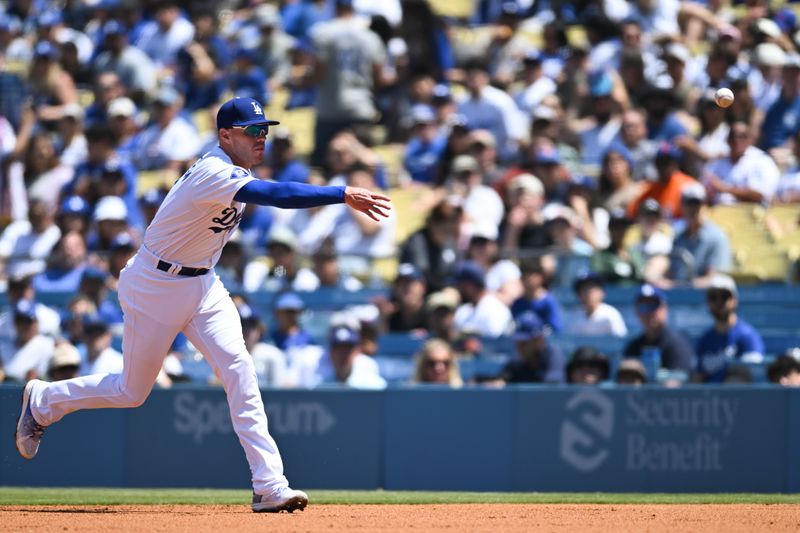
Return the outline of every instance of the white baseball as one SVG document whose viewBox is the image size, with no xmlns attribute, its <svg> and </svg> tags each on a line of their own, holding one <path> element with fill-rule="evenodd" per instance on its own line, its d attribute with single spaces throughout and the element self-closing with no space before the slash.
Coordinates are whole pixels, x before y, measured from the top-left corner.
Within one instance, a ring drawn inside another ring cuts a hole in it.
<svg viewBox="0 0 800 533">
<path fill-rule="evenodd" d="M 726 108 L 730 106 L 734 101 L 734 95 L 732 91 L 728 88 L 721 88 L 716 91 L 715 95 L 715 99 L 718 106 L 722 108 Z"/>
</svg>

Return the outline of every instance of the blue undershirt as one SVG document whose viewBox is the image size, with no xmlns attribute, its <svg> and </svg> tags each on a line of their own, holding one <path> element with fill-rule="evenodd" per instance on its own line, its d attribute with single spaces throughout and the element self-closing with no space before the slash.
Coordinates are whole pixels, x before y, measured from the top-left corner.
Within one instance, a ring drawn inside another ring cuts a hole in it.
<svg viewBox="0 0 800 533">
<path fill-rule="evenodd" d="M 240 202 L 274 206 L 281 208 L 307 208 L 340 203 L 344 203 L 344 196 L 345 186 L 320 186 L 291 182 L 280 183 L 256 180 L 247 183 L 234 195 L 234 200 Z"/>
</svg>

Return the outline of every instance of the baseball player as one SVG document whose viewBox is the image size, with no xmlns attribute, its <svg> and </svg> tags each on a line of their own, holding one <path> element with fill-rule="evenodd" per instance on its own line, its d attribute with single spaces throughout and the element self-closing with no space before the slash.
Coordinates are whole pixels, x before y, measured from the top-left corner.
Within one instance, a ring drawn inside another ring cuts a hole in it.
<svg viewBox="0 0 800 533">
<path fill-rule="evenodd" d="M 120 274 L 118 295 L 124 314 L 123 356 L 125 365 L 121 374 L 100 374 L 49 383 L 34 379 L 25 386 L 15 435 L 17 450 L 27 460 L 36 455 L 44 430 L 67 414 L 81 409 L 137 407 L 146 400 L 174 337 L 181 331 L 201 350 L 223 383 L 235 432 L 239 438 L 251 470 L 254 493 L 251 509 L 256 512 L 302 511 L 308 503 L 307 494 L 289 487 L 276 443 L 270 435 L 252 358 L 245 348 L 238 311 L 214 270 L 222 249 L 241 220 L 245 202 L 287 208 L 305 208 L 343 202 L 375 219 L 386 216 L 391 204 L 388 197 L 359 188 L 268 182 L 255 179 L 248 169 L 262 161 L 266 135 L 276 121 L 268 120 L 261 105 L 254 99 L 237 97 L 223 104 L 216 115 L 219 145 L 199 159 L 173 186 L 146 231 L 142 246 Z"/>
</svg>

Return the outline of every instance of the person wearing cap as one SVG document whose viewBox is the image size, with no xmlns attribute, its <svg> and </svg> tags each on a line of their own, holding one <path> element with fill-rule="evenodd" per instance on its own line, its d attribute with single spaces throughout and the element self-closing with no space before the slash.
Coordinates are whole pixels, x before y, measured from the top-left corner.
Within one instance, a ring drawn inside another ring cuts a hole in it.
<svg viewBox="0 0 800 533">
<path fill-rule="evenodd" d="M 798 130 L 797 117 L 800 112 L 800 56 L 795 53 L 784 55 L 781 79 L 781 87 L 779 96 L 767 110 L 762 123 L 758 145 L 762 150 L 770 151 L 776 148 L 787 147 L 787 143 L 794 137 Z"/>
<path fill-rule="evenodd" d="M 40 302 L 36 302 L 37 293 L 33 284 L 34 274 L 20 271 L 8 277 L 6 292 L 7 305 L 0 314 L 0 338 L 10 338 L 15 334 L 14 323 L 14 309 L 18 301 L 23 300 L 33 301 L 40 333 L 53 337 L 60 335 L 60 324 L 61 318 L 58 312 L 50 307 Z M 4 355 L 0 352 L 0 358 Z"/>
<path fill-rule="evenodd" d="M 767 377 L 770 382 L 786 387 L 800 387 L 800 348 L 794 347 L 778 357 L 767 367 Z"/>
<path fill-rule="evenodd" d="M 625 337 L 628 332 L 627 327 L 621 314 L 616 308 L 604 302 L 605 294 L 603 278 L 595 272 L 588 271 L 578 275 L 573 282 L 573 290 L 577 295 L 581 309 L 576 313 L 572 320 L 567 320 L 565 332 L 571 335 L 594 336 L 606 336 Z"/>
<path fill-rule="evenodd" d="M 566 380 L 568 384 L 583 385 L 598 385 L 608 380 L 610 376 L 610 364 L 609 357 L 605 354 L 590 346 L 580 346 L 570 355 L 569 360 L 566 366 Z"/>
<path fill-rule="evenodd" d="M 269 76 L 270 91 L 275 91 L 282 87 L 289 78 L 291 69 L 290 52 L 296 43 L 295 39 L 284 32 L 280 14 L 277 7 L 271 4 L 261 4 L 255 9 L 251 23 L 253 28 L 257 33 L 254 37 L 258 43 L 254 50 L 259 65 Z"/>
<path fill-rule="evenodd" d="M 728 139 L 730 150 L 728 156 L 709 162 L 703 170 L 703 180 L 711 195 L 711 202 L 717 204 L 729 204 L 747 202 L 766 204 L 770 203 L 777 189 L 780 178 L 780 171 L 774 160 L 769 154 L 754 146 L 750 125 L 743 121 L 736 121 L 731 124 Z"/>
<path fill-rule="evenodd" d="M 291 182 L 308 183 L 310 173 L 310 169 L 302 162 L 297 158 L 292 140 L 291 133 L 287 128 L 276 128 L 273 139 L 269 145 L 267 157 L 267 162 L 272 172 L 272 179 L 279 182 Z"/>
<path fill-rule="evenodd" d="M 120 374 L 123 370 L 123 355 L 111 346 L 113 338 L 109 325 L 98 314 L 88 320 L 84 320 L 83 326 L 85 343 L 83 347 L 84 352 L 79 373 L 83 376 L 99 374 Z"/>
<path fill-rule="evenodd" d="M 33 286 L 37 292 L 77 292 L 84 270 L 87 265 L 88 253 L 85 236 L 75 231 L 63 234 L 49 258 L 46 269 L 33 278 Z"/>
<path fill-rule="evenodd" d="M 300 323 L 300 316 L 305 309 L 305 304 L 297 294 L 290 292 L 286 292 L 278 296 L 273 308 L 275 323 L 269 334 L 270 338 L 275 346 L 284 351 L 296 348 L 302 348 L 313 343 L 311 335 L 303 329 Z"/>
<path fill-rule="evenodd" d="M 35 274 L 45 270 L 47 259 L 61 237 L 61 231 L 54 221 L 54 208 L 43 200 L 32 199 L 29 204 L 27 220 L 18 220 L 8 225 L 0 235 L 0 272 L 23 270 Z"/>
<path fill-rule="evenodd" d="M 594 251 L 593 247 L 579 235 L 581 228 L 582 221 L 572 208 L 555 202 L 547 205 L 542 211 L 546 226 L 545 227 L 549 237 L 550 251 L 565 256 L 590 257 Z"/>
<path fill-rule="evenodd" d="M 591 116 L 587 120 L 582 130 L 575 132 L 579 135 L 581 159 L 582 164 L 599 168 L 603 155 L 617 136 L 620 130 L 621 122 L 618 106 L 614 92 L 614 81 L 608 72 L 599 72 L 589 77 L 589 92 L 591 99 Z"/>
<path fill-rule="evenodd" d="M 516 349 L 516 358 L 506 364 L 501 373 L 501 378 L 507 383 L 545 383 L 556 384 L 563 383 L 565 379 L 565 359 L 560 349 L 555 345 L 549 342 L 547 338 L 550 331 L 534 311 L 528 311 L 516 317 L 514 332 L 512 336 Z"/>
<path fill-rule="evenodd" d="M 396 75 L 386 68 L 387 54 L 385 46 L 377 34 L 364 27 L 356 16 L 352 1 L 336 0 L 335 5 L 335 16 L 332 20 L 319 23 L 308 33 L 317 56 L 311 83 L 318 85 L 316 104 L 317 114 L 314 138 L 314 151 L 311 157 L 311 163 L 318 166 L 323 162 L 323 157 L 330 141 L 340 131 L 350 128 L 363 128 L 373 122 L 378 111 L 374 105 L 374 91 L 393 82 Z"/>
<path fill-rule="evenodd" d="M 720 272 L 730 272 L 732 265 L 732 253 L 729 240 L 725 232 L 708 218 L 707 196 L 706 189 L 697 183 L 686 187 L 682 193 L 683 218 L 685 222 L 685 229 L 675 237 L 666 279 L 661 279 L 657 282 L 660 286 L 667 287 L 674 284 L 690 284 L 696 287 L 705 287 L 713 275 Z"/>
<path fill-rule="evenodd" d="M 632 167 L 631 171 L 633 179 L 638 182 L 655 180 L 658 174 L 654 164 L 655 155 L 660 144 L 647 138 L 647 115 L 643 108 L 634 108 L 623 111 L 619 135 L 609 148 L 627 154 L 630 158 Z"/>
<path fill-rule="evenodd" d="M 648 381 L 645 367 L 638 359 L 626 358 L 621 361 L 617 369 L 615 377 L 615 383 L 619 385 L 626 385 L 639 386 L 644 385 Z"/>
<path fill-rule="evenodd" d="M 108 250 L 113 239 L 119 234 L 129 230 L 128 217 L 128 210 L 125 202 L 120 196 L 103 196 L 97 203 L 93 211 L 94 232 L 90 234 L 87 240 L 87 244 L 90 250 L 104 252 Z"/>
<path fill-rule="evenodd" d="M 36 22 L 37 26 L 37 39 L 47 41 L 62 46 L 68 43 L 72 45 L 76 48 L 78 58 L 81 64 L 86 65 L 90 62 L 94 53 L 94 46 L 91 39 L 84 33 L 72 27 L 67 26 L 64 21 L 61 11 L 49 8 L 39 12 Z"/>
<path fill-rule="evenodd" d="M 521 275 L 520 270 L 516 263 L 510 259 L 501 257 L 499 242 L 499 231 L 497 227 L 478 223 L 473 228 L 465 258 L 478 264 L 486 271 L 486 285 L 488 290 L 496 294 L 504 304 L 509 305 L 522 294 Z"/>
<path fill-rule="evenodd" d="M 124 372 L 50 384 L 33 381 L 25 391 L 24 410 L 17 428 L 17 447 L 24 457 L 32 458 L 37 453 L 43 427 L 52 424 L 70 412 L 81 409 L 140 405 L 148 395 L 176 333 L 183 330 L 193 344 L 203 346 L 204 355 L 213 361 L 229 395 L 234 428 L 247 452 L 253 474 L 253 511 L 300 509 L 308 502 L 306 494 L 288 488 L 276 446 L 270 438 L 250 355 L 246 352 L 239 324 L 229 320 L 236 309 L 223 285 L 214 275 L 207 276 L 238 223 L 243 201 L 286 208 L 310 207 L 344 202 L 377 218 L 390 208 L 387 197 L 352 187 L 316 187 L 302 184 L 268 183 L 254 179 L 247 169 L 262 159 L 267 128 L 276 122 L 267 119 L 258 101 L 235 98 L 222 105 L 217 116 L 219 144 L 174 185 L 144 237 L 142 248 L 121 274 L 118 295 L 125 312 Z"/>
<path fill-rule="evenodd" d="M 454 322 L 455 312 L 460 303 L 460 296 L 457 290 L 451 287 L 447 287 L 439 291 L 429 294 L 425 301 L 426 324 L 426 328 L 431 338 L 437 338 L 445 341 L 449 343 L 454 343 L 457 337 Z"/>
<path fill-rule="evenodd" d="M 257 59 L 255 49 L 240 47 L 233 55 L 233 62 L 227 74 L 229 88 L 235 96 L 250 97 L 263 102 L 269 102 L 271 96 L 267 86 L 269 86 L 267 73 L 257 64 Z"/>
<path fill-rule="evenodd" d="M 509 330 L 513 321 L 509 308 L 493 293 L 486 288 L 486 272 L 479 264 L 473 261 L 464 261 L 456 268 L 454 279 L 462 301 L 461 305 L 457 308 L 454 320 L 456 330 L 463 333 L 473 333 L 486 337 L 496 338 L 506 334 Z"/>
<path fill-rule="evenodd" d="M 651 284 L 643 284 L 637 294 L 634 305 L 637 316 L 642 326 L 642 333 L 627 343 L 623 352 L 625 357 L 641 360 L 646 351 L 656 349 L 660 355 L 661 367 L 671 370 L 678 370 L 690 373 L 695 356 L 694 348 L 685 335 L 672 328 L 669 324 L 669 312 L 666 295 L 662 290 Z"/>
<path fill-rule="evenodd" d="M 688 131 L 686 127 L 678 116 L 678 105 L 676 92 L 672 80 L 669 76 L 658 76 L 653 82 L 649 84 L 643 94 L 643 106 L 647 113 L 647 120 L 648 138 L 659 143 L 664 142 L 673 143 L 675 138 L 686 135 Z"/>
<path fill-rule="evenodd" d="M 504 118 L 501 108 L 492 99 L 493 92 L 489 88 L 489 75 L 487 65 L 477 59 L 465 65 L 467 87 L 468 93 L 463 99 L 457 101 L 458 113 L 464 116 L 471 129 L 486 129 L 492 133 L 498 146 L 498 150 L 501 160 L 505 159 L 509 156 L 511 151 L 508 147 L 510 135 L 508 122 Z M 523 114 L 519 109 L 516 113 Z"/>
<path fill-rule="evenodd" d="M 191 22 L 182 15 L 178 3 L 174 0 L 165 0 L 156 5 L 154 16 L 152 20 L 144 22 L 139 30 L 138 37 L 134 44 L 148 55 L 157 69 L 169 68 L 175 65 L 178 52 L 191 41 L 195 30 Z"/>
<path fill-rule="evenodd" d="M 94 305 L 97 312 L 98 319 L 111 326 L 118 327 L 123 321 L 123 316 L 122 311 L 116 302 L 108 298 L 108 294 L 110 289 L 110 275 L 108 271 L 102 268 L 91 265 L 84 269 L 78 289 L 81 294 L 88 296 Z"/>
<path fill-rule="evenodd" d="M 132 158 L 135 149 L 136 135 L 139 131 L 139 125 L 137 122 L 137 115 L 138 111 L 135 102 L 126 96 L 122 96 L 111 100 L 108 105 L 107 110 L 108 125 L 115 137 L 116 141 L 116 151 L 121 157 Z"/>
<path fill-rule="evenodd" d="M 284 225 L 274 225 L 271 229 L 266 244 L 267 254 L 271 261 L 271 265 L 257 261 L 250 261 L 245 265 L 242 284 L 245 292 L 253 292 L 264 289 L 273 291 L 290 290 L 301 292 L 309 291 L 314 286 L 316 279 L 313 273 L 306 267 L 300 265 L 298 250 L 298 237 L 291 229 Z"/>
<path fill-rule="evenodd" d="M 434 339 L 427 340 L 415 357 L 414 375 L 411 380 L 412 384 L 421 384 L 444 385 L 454 388 L 460 388 L 463 383 L 455 351 L 449 343 L 441 339 Z"/>
<path fill-rule="evenodd" d="M 139 199 L 139 206 L 146 225 L 149 225 L 153 220 L 157 212 L 166 196 L 167 192 L 162 188 L 152 188 L 144 192 Z"/>
<path fill-rule="evenodd" d="M 131 94 L 139 99 L 152 92 L 156 86 L 157 73 L 154 63 L 146 53 L 140 48 L 131 44 L 128 38 L 129 31 L 124 23 L 116 19 L 110 19 L 102 26 L 103 44 L 102 49 L 93 61 L 94 72 L 104 72 L 108 71 L 116 73 L 123 84 Z"/>
<path fill-rule="evenodd" d="M 674 235 L 672 226 L 665 222 L 660 205 L 655 199 L 650 198 L 644 201 L 640 206 L 633 226 L 629 228 L 626 237 L 626 245 L 636 254 L 642 257 L 644 261 L 644 267 L 643 276 L 645 280 L 654 280 L 663 278 L 669 266 L 669 255 L 672 251 Z"/>
<path fill-rule="evenodd" d="M 520 250 L 527 250 L 544 247 L 550 244 L 550 238 L 546 227 L 546 223 L 542 209 L 545 203 L 545 190 L 541 180 L 532 174 L 524 173 L 516 176 L 508 183 L 505 194 L 507 209 L 503 224 L 502 241 L 502 247 L 505 255 L 518 254 Z"/>
<path fill-rule="evenodd" d="M 487 183 L 492 185 L 499 182 L 506 172 L 506 167 L 498 164 L 498 156 L 497 145 L 493 135 L 487 130 L 477 129 L 470 132 L 470 141 L 469 152 L 476 160 Z"/>
<path fill-rule="evenodd" d="M 426 328 L 425 299 L 427 286 L 426 279 L 422 271 L 412 263 L 402 263 L 398 266 L 396 276 L 391 285 L 389 300 L 385 301 L 379 299 L 378 304 L 386 324 L 386 329 L 390 332 L 421 332 Z"/>
<path fill-rule="evenodd" d="M 348 291 L 352 292 L 361 290 L 364 284 L 352 275 L 341 271 L 335 247 L 331 240 L 326 240 L 312 256 L 312 270 L 316 278 L 315 282 L 309 288 L 312 292 L 321 289 L 331 289 Z"/>
<path fill-rule="evenodd" d="M 528 50 L 522 58 L 522 79 L 523 85 L 521 89 L 513 96 L 519 108 L 527 112 L 529 116 L 533 116 L 544 98 L 549 95 L 556 93 L 557 86 L 554 80 L 545 74 L 543 67 L 544 56 L 538 50 Z"/>
<path fill-rule="evenodd" d="M 556 258 L 548 253 L 534 258 L 525 260 L 521 264 L 521 280 L 523 288 L 523 294 L 512 303 L 510 310 L 515 320 L 528 311 L 534 312 L 544 325 L 553 333 L 559 333 L 563 330 L 562 312 L 561 307 L 550 289 L 550 285 L 553 280 L 556 268 Z"/>
<path fill-rule="evenodd" d="M 694 178 L 680 171 L 680 161 L 683 152 L 673 144 L 661 143 L 655 157 L 655 163 L 658 175 L 657 180 L 648 184 L 639 197 L 628 206 L 628 215 L 633 218 L 638 211 L 640 205 L 648 198 L 652 198 L 658 201 L 668 218 L 675 219 L 680 218 L 682 214 L 681 194 L 685 187 L 698 183 Z"/>
<path fill-rule="evenodd" d="M 407 145 L 403 161 L 403 165 L 413 182 L 431 185 L 435 184 L 444 152 L 447 146 L 447 137 L 439 132 L 435 114 L 432 108 L 424 104 L 417 104 L 411 107 L 411 120 L 413 125 L 410 138 Z"/>
<path fill-rule="evenodd" d="M 692 378 L 696 381 L 717 383 L 725 381 L 728 369 L 736 364 L 749 363 L 763 363 L 765 351 L 763 339 L 754 327 L 737 315 L 738 300 L 738 292 L 735 281 L 731 277 L 724 274 L 714 274 L 706 287 L 706 301 L 708 310 L 714 320 L 714 324 L 699 337 L 696 348 L 697 356 L 696 375 Z"/>
<path fill-rule="evenodd" d="M 63 107 L 61 118 L 58 123 L 58 144 L 60 149 L 59 162 L 66 167 L 73 169 L 88 156 L 88 147 L 86 138 L 84 134 L 84 112 L 83 108 L 80 104 L 75 103 Z"/>
<path fill-rule="evenodd" d="M 453 195 L 463 199 L 463 209 L 466 217 L 467 226 L 478 222 L 498 227 L 502 221 L 505 209 L 501 198 L 494 189 L 484 184 L 484 178 L 481 173 L 480 165 L 472 155 L 459 155 L 453 161 L 451 169 L 452 174 L 446 185 L 449 192 Z"/>
<path fill-rule="evenodd" d="M 590 264 L 593 271 L 598 273 L 607 283 L 616 284 L 627 284 L 639 282 L 643 279 L 645 263 L 644 257 L 637 250 L 627 246 L 626 235 L 633 222 L 623 208 L 616 208 L 609 213 L 608 229 L 610 240 L 609 244 L 605 249 L 595 251 L 592 256 Z"/>
<path fill-rule="evenodd" d="M 136 237 L 129 232 L 123 232 L 116 235 L 111 241 L 109 247 L 108 267 L 112 283 L 118 281 L 121 270 L 125 267 L 130 258 L 135 254 L 138 244 Z"/>
<path fill-rule="evenodd" d="M 319 386 L 332 385 L 341 385 L 349 388 L 375 390 L 386 388 L 386 380 L 381 376 L 377 362 L 372 358 L 362 353 L 360 349 L 361 327 L 358 318 L 346 312 L 338 312 L 331 317 L 328 333 L 328 340 L 329 348 L 326 355 L 321 358 L 316 373 L 317 381 Z"/>
<path fill-rule="evenodd" d="M 33 59 L 30 64 L 27 77 L 29 94 L 32 100 L 37 119 L 46 123 L 57 121 L 61 116 L 65 105 L 78 103 L 78 92 L 73 77 L 58 63 L 59 51 L 56 45 L 46 40 L 40 40 L 35 45 L 33 51 Z"/>
<path fill-rule="evenodd" d="M 158 90 L 151 106 L 151 123 L 136 135 L 134 143 L 136 147 L 132 154 L 132 159 L 138 170 L 160 170 L 173 174 L 178 174 L 187 168 L 190 162 L 198 156 L 203 144 L 196 129 L 181 113 L 183 106 L 183 97 L 173 86 L 165 85 Z"/>
<path fill-rule="evenodd" d="M 54 339 L 41 333 L 37 316 L 37 310 L 35 301 L 20 298 L 13 306 L 13 317 L 14 335 L 0 342 L 0 357 L 2 357 L 5 374 L 18 381 L 24 383 L 31 379 L 46 376 L 47 366 L 54 349 Z"/>
<path fill-rule="evenodd" d="M 673 90 L 675 94 L 676 104 L 679 108 L 686 109 L 693 109 L 699 97 L 699 89 L 690 78 L 691 74 L 692 56 L 687 47 L 678 42 L 673 42 L 668 44 L 664 47 L 662 57 L 666 65 L 666 72 L 672 82 Z"/>
<path fill-rule="evenodd" d="M 82 360 L 79 351 L 75 346 L 68 342 L 60 342 L 56 346 L 52 357 L 49 362 L 47 374 L 48 381 L 57 381 L 74 378 L 80 375 L 79 371 Z"/>
</svg>

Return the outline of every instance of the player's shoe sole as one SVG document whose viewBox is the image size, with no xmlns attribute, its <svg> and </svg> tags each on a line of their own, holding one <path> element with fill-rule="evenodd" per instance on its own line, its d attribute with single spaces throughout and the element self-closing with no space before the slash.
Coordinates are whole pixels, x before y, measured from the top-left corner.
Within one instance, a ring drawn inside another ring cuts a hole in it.
<svg viewBox="0 0 800 533">
<path fill-rule="evenodd" d="M 31 380 L 25 386 L 22 393 L 20 414 L 17 419 L 16 429 L 14 434 L 16 447 L 21 456 L 26 459 L 31 459 L 36 456 L 45 427 L 40 425 L 33 417 L 30 407 L 30 396 L 36 380 Z"/>
<path fill-rule="evenodd" d="M 275 500 L 268 500 L 262 501 L 265 497 L 258 495 L 254 495 L 252 506 L 253 512 L 262 513 L 260 512 L 275 513 L 283 511 L 291 513 L 297 510 L 303 511 L 308 504 L 308 497 L 303 491 L 288 489 L 286 496 Z"/>
</svg>

